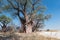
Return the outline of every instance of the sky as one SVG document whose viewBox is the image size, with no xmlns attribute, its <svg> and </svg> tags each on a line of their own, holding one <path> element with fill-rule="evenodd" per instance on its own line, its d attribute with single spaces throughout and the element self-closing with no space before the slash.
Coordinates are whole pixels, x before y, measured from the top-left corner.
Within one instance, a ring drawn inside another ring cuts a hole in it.
<svg viewBox="0 0 60 40">
<path fill-rule="evenodd" d="M 52 15 L 50 19 L 49 20 L 45 22 L 45 26 L 44 29 L 49 29 L 56 30 L 60 30 L 60 17 L 59 19 L 60 15 L 60 0 L 42 0 L 42 4 L 47 7 L 46 8 L 45 14 L 51 14 Z M 20 20 L 14 19 L 13 23 L 14 21 L 15 23 L 15 24 L 20 26 L 19 21 Z M 8 13 L 7 16 L 9 16 Z"/>
<path fill-rule="evenodd" d="M 45 5 L 47 9 L 46 8 L 45 14 L 51 14 L 53 16 L 47 21 L 46 21 L 45 25 L 46 25 L 44 29 L 49 29 L 56 30 L 60 30 L 60 0 L 44 0 L 42 1 L 44 5 Z"/>
</svg>

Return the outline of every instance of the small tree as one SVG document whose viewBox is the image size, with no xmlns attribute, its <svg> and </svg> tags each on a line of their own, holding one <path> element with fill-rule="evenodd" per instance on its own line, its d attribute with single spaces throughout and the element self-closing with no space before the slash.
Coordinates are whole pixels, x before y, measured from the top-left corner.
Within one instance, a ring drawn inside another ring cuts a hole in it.
<svg viewBox="0 0 60 40">
<path fill-rule="evenodd" d="M 1 28 L 2 26 L 2 31 L 4 31 L 5 33 L 7 25 L 11 20 L 10 18 L 4 15 L 1 15 L 0 17 L 0 21 L 2 24 L 3 25 L 0 24 Z"/>
</svg>

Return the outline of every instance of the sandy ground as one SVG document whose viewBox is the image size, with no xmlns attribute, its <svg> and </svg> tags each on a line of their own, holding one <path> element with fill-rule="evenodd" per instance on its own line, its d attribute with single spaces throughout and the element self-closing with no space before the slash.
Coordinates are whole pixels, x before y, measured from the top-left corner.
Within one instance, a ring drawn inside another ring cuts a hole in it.
<svg viewBox="0 0 60 40">
<path fill-rule="evenodd" d="M 38 35 L 42 35 L 46 37 L 50 37 L 60 39 L 60 32 L 37 32 Z"/>
</svg>

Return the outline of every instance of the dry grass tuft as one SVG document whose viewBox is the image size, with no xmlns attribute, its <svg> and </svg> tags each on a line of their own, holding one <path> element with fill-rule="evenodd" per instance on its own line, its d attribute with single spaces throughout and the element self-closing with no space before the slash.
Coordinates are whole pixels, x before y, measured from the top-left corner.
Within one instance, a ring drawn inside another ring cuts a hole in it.
<svg viewBox="0 0 60 40">
<path fill-rule="evenodd" d="M 9 35 L 9 33 L 5 33 L 5 35 L 2 33 L 0 33 L 0 40 L 60 40 L 60 39 L 55 38 L 47 37 L 40 35 L 39 35 L 36 33 L 32 33 L 28 34 L 24 33 L 19 33 L 15 32 L 17 33 L 10 33 Z M 9 36 L 6 35 L 8 34 Z M 4 36 L 1 36 L 2 35 Z"/>
</svg>

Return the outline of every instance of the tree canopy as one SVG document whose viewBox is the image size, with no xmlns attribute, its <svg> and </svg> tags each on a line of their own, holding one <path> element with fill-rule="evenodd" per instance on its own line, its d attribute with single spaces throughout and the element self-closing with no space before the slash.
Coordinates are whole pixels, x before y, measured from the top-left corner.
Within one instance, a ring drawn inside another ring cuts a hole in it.
<svg viewBox="0 0 60 40">
<path fill-rule="evenodd" d="M 3 23 L 7 24 L 12 20 L 10 18 L 4 15 L 1 15 L 0 18 L 0 22 Z"/>
<path fill-rule="evenodd" d="M 1 29 L 5 31 L 6 28 L 8 23 L 11 21 L 11 18 L 8 17 L 4 15 L 1 15 L 0 18 L 0 24 L 1 22 L 0 26 L 3 28 Z"/>
<path fill-rule="evenodd" d="M 1 3 L 1 8 L 0 6 L 1 10 L 1 11 L 12 12 L 10 14 L 16 17 L 18 17 L 21 23 L 21 28 L 22 26 L 21 30 L 22 28 L 24 32 L 27 32 L 28 29 L 28 33 L 30 28 L 31 30 L 29 31 L 32 31 L 33 29 L 33 31 L 40 27 L 43 27 L 44 23 L 44 21 L 50 17 L 50 15 L 44 15 L 44 12 L 46 8 L 41 4 L 41 0 L 2 0 Z M 5 4 L 5 2 L 6 2 L 6 3 Z M 22 15 L 21 16 L 21 14 L 22 14 Z"/>
</svg>

